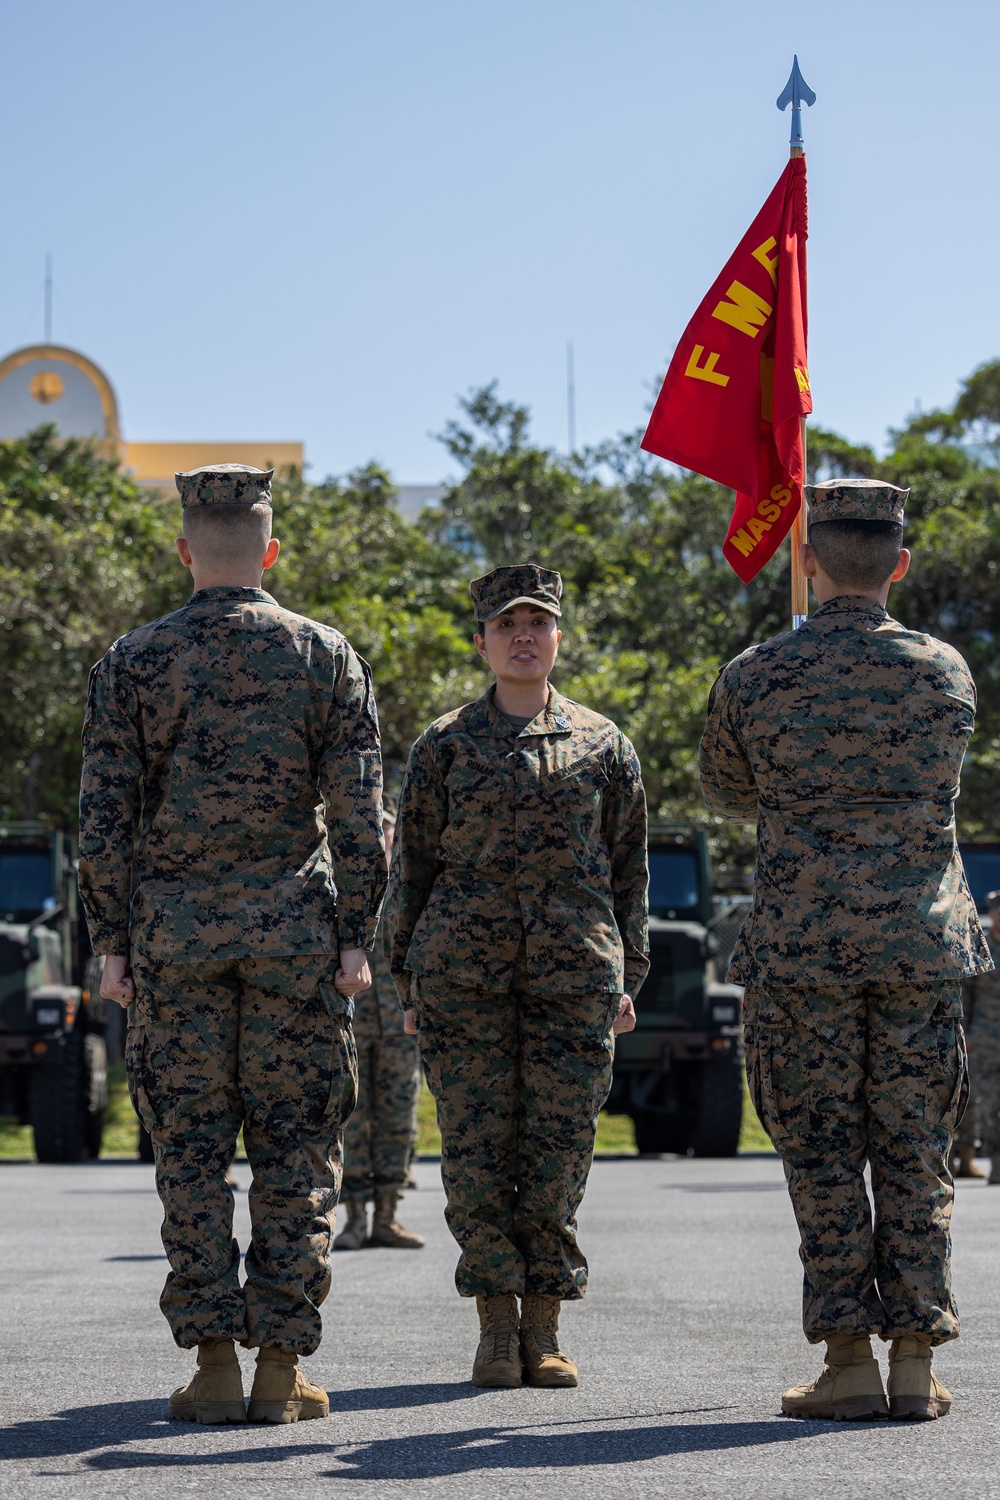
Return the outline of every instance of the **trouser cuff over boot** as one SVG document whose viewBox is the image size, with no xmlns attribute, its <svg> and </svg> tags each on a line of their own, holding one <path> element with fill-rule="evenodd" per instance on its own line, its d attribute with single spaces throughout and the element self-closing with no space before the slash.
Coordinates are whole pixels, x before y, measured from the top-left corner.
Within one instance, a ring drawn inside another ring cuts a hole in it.
<svg viewBox="0 0 1000 1500">
<path fill-rule="evenodd" d="M 326 1417 L 329 1413 L 329 1402 L 325 1391 L 309 1382 L 298 1366 L 296 1354 L 268 1344 L 259 1350 L 247 1415 L 251 1422 L 286 1424 L 306 1419 Z"/>
<path fill-rule="evenodd" d="M 804 1418 L 838 1420 L 866 1420 L 889 1415 L 889 1408 L 883 1388 L 879 1365 L 872 1352 L 869 1334 L 831 1333 L 826 1336 L 827 1353 L 823 1371 L 811 1384 L 790 1388 L 782 1396 L 782 1415 Z"/>
<path fill-rule="evenodd" d="M 475 1358 L 472 1379 L 473 1385 L 490 1388 L 519 1388 L 522 1384 L 522 1364 L 519 1343 L 519 1317 L 516 1297 L 512 1294 L 478 1296 L 476 1300 L 479 1315 L 481 1335 Z"/>
<path fill-rule="evenodd" d="M 888 1389 L 890 1414 L 894 1420 L 931 1420 L 947 1415 L 952 1405 L 951 1393 L 936 1379 L 931 1367 L 932 1353 L 931 1336 L 926 1334 L 908 1334 L 892 1340 L 890 1348 Z"/>
<path fill-rule="evenodd" d="M 578 1385 L 578 1368 L 561 1350 L 558 1337 L 559 1298 L 527 1293 L 522 1300 L 520 1331 L 520 1346 L 528 1384 L 543 1387 L 574 1387 Z"/>
<path fill-rule="evenodd" d="M 198 1344 L 197 1371 L 189 1383 L 172 1393 L 169 1402 L 169 1415 L 172 1420 L 193 1421 L 203 1425 L 215 1425 L 229 1423 L 245 1423 L 246 1417 L 241 1372 L 233 1341 L 229 1338 L 209 1338 Z"/>
</svg>

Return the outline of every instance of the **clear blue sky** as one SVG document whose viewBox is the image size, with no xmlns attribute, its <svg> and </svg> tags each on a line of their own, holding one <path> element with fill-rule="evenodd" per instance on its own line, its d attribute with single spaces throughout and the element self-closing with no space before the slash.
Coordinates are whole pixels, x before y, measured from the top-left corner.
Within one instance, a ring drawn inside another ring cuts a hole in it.
<svg viewBox="0 0 1000 1500">
<path fill-rule="evenodd" d="M 168 6 L 121 0 L 0 0 L 5 132 L 0 140 L 6 224 L 0 247 L 0 352 L 41 339 L 44 254 L 55 253 L 55 336 L 102 363 L 118 389 L 126 437 L 133 439 L 304 439 L 314 478 L 377 458 L 405 482 L 436 481 L 448 467 L 432 436 L 454 412 L 457 394 L 497 376 L 504 394 L 531 404 L 540 441 L 566 446 L 565 344 L 576 343 L 578 440 L 591 443 L 642 423 L 651 387 L 689 316 L 760 205 L 787 158 L 788 119 L 773 107 L 795 51 L 819 102 L 804 116 L 810 172 L 811 364 L 817 422 L 876 443 L 915 407 L 951 402 L 961 377 L 1000 352 L 997 59 L 1000 55 L 1000 7 L 992 0 L 855 0 L 746 3 L 736 0 L 175 0 Z"/>
</svg>

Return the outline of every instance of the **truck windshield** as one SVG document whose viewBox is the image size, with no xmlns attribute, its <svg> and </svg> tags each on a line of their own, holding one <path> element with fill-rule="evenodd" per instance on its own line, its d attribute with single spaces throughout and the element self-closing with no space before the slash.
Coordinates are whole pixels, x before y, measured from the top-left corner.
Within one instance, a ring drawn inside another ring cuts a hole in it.
<svg viewBox="0 0 1000 1500">
<path fill-rule="evenodd" d="M 986 897 L 989 892 L 1000 888 L 1000 846 L 991 848 L 978 848 L 967 846 L 960 848 L 967 878 L 977 908 L 981 913 L 986 911 Z"/>
<path fill-rule="evenodd" d="M 696 853 L 689 848 L 679 847 L 664 849 L 650 848 L 649 853 L 649 870 L 650 874 L 649 901 L 650 914 L 661 919 L 689 918 L 698 919 L 700 912 L 699 867 Z"/>
<path fill-rule="evenodd" d="M 50 851 L 20 850 L 5 848 L 0 850 L 0 919 L 12 922 L 27 922 L 40 914 L 52 898 L 52 861 Z"/>
</svg>

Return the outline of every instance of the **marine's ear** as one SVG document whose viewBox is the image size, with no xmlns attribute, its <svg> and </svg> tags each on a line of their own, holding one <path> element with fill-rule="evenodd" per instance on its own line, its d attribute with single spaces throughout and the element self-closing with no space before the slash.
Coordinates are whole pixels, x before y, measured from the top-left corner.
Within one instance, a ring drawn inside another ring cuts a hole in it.
<svg viewBox="0 0 1000 1500">
<path fill-rule="evenodd" d="M 266 571 L 273 567 L 278 558 L 280 550 L 280 543 L 277 538 L 273 537 L 269 541 L 263 559 L 263 570 Z"/>
<path fill-rule="evenodd" d="M 175 543 L 178 555 L 181 561 L 184 566 L 190 568 L 192 564 L 192 557 L 190 547 L 186 537 L 182 536 L 177 538 Z"/>
<path fill-rule="evenodd" d="M 907 573 L 910 565 L 912 555 L 909 549 L 903 547 L 900 552 L 899 560 L 890 578 L 890 582 L 893 583 L 900 581 Z"/>
</svg>

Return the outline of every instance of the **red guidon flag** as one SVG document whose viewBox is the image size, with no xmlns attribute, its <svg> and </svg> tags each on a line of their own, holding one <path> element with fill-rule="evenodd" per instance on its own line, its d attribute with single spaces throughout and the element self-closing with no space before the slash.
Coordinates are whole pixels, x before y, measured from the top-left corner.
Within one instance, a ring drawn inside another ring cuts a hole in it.
<svg viewBox="0 0 1000 1500">
<path fill-rule="evenodd" d="M 736 503 L 722 551 L 743 582 L 750 582 L 778 549 L 800 507 L 805 473 L 800 419 L 812 410 L 807 358 L 806 244 L 807 232 L 805 157 L 791 158 L 755 221 L 694 315 L 677 346 L 642 442 L 642 448 L 736 490 Z"/>
</svg>

